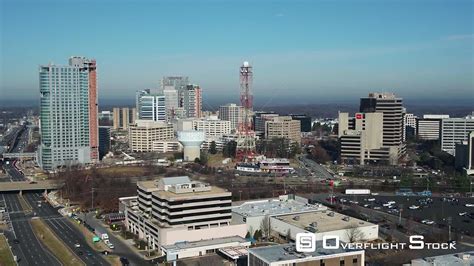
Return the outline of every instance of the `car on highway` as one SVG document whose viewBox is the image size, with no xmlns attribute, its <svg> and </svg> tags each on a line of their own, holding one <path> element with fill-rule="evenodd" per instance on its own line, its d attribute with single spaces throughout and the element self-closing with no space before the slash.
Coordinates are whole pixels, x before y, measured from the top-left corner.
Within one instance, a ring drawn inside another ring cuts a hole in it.
<svg viewBox="0 0 474 266">
<path fill-rule="evenodd" d="M 466 207 L 474 207 L 474 204 L 466 203 L 468 204 L 465 204 Z"/>
<path fill-rule="evenodd" d="M 373 209 L 375 210 L 379 210 L 382 208 L 379 206 L 374 206 Z"/>
<path fill-rule="evenodd" d="M 369 198 L 366 200 L 370 202 L 375 201 L 375 198 Z"/>
<path fill-rule="evenodd" d="M 122 264 L 124 266 L 130 265 L 129 260 L 125 257 L 120 257 L 120 261 Z"/>
<path fill-rule="evenodd" d="M 14 239 L 13 242 L 15 244 L 19 244 L 20 242 L 20 240 L 16 239 Z"/>
<path fill-rule="evenodd" d="M 434 224 L 434 221 L 427 219 L 423 220 L 420 222 L 427 225 L 431 225 Z"/>
<path fill-rule="evenodd" d="M 419 209 L 420 206 L 415 205 L 411 205 L 410 207 L 409 205 L 409 209 L 414 210 Z"/>
<path fill-rule="evenodd" d="M 468 213 L 466 212 L 461 212 L 460 211 L 459 216 L 464 216 Z"/>
<path fill-rule="evenodd" d="M 75 245 L 75 248 L 79 248 L 82 246 L 78 243 L 75 243 L 74 247 Z"/>
</svg>

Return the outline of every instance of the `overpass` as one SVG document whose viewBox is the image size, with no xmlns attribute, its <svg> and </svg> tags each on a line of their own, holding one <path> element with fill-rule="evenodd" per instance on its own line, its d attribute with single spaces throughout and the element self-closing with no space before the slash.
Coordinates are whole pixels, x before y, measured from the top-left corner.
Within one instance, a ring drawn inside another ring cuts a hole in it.
<svg viewBox="0 0 474 266">
<path fill-rule="evenodd" d="M 24 153 L 3 153 L 3 158 L 36 158 L 36 153 L 34 152 L 28 152 Z"/>
<path fill-rule="evenodd" d="M 64 185 L 63 184 L 56 181 L 47 180 L 45 181 L 32 182 L 30 181 L 8 182 L 0 182 L 0 193 L 3 192 L 18 192 L 27 191 L 50 190 L 55 190 L 60 188 Z"/>
</svg>

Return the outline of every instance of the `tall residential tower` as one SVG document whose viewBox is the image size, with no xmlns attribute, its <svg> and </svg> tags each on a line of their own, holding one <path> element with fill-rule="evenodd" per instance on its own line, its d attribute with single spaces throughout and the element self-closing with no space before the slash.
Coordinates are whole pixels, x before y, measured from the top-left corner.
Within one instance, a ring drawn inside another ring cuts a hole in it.
<svg viewBox="0 0 474 266">
<path fill-rule="evenodd" d="M 58 167 L 76 164 L 86 164 L 96 162 L 98 158 L 98 117 L 96 61 L 82 57 L 70 57 L 68 66 L 63 66 L 51 64 L 39 66 L 40 106 L 40 125 L 41 141 L 39 159 L 40 166 L 45 170 L 53 170 Z"/>
</svg>

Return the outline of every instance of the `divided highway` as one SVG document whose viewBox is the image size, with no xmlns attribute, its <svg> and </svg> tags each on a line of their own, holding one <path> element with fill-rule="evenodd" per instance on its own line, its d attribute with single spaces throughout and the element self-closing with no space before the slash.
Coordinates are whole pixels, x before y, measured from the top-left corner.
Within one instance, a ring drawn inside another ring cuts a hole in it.
<svg viewBox="0 0 474 266">
<path fill-rule="evenodd" d="M 83 234 L 66 218 L 60 215 L 57 210 L 48 203 L 44 201 L 39 193 L 25 193 L 24 197 L 32 207 L 36 215 L 44 219 L 47 224 L 62 241 L 86 263 L 86 265 L 109 265 L 100 254 L 89 247 Z M 80 244 L 80 248 L 75 247 L 76 244 Z M 78 255 L 80 250 L 83 255 Z"/>
<path fill-rule="evenodd" d="M 31 226 L 29 222 L 31 216 L 27 216 L 23 211 L 20 203 L 17 194 L 2 194 L 1 200 L 2 198 L 4 200 L 9 214 L 13 230 L 12 232 L 7 232 L 6 234 L 9 243 L 15 256 L 19 259 L 19 265 L 60 265 L 59 261 L 41 244 L 34 234 Z"/>
</svg>

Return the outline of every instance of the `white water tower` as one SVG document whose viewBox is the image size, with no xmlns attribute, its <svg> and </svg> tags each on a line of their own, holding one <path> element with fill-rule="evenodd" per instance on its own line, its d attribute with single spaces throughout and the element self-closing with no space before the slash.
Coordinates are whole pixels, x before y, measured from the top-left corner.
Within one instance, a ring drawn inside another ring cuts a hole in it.
<svg viewBox="0 0 474 266">
<path fill-rule="evenodd" d="M 186 161 L 193 161 L 197 158 L 200 158 L 200 147 L 202 143 L 203 143 L 205 139 L 205 135 L 203 131 L 178 131 L 178 141 L 183 145 L 184 149 L 184 156 L 183 160 Z"/>
</svg>

